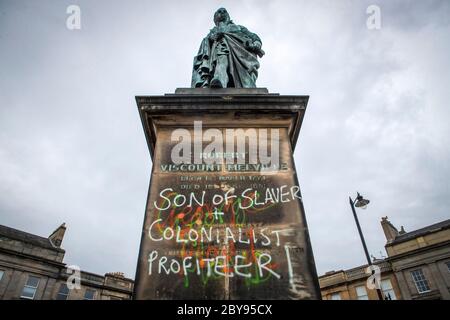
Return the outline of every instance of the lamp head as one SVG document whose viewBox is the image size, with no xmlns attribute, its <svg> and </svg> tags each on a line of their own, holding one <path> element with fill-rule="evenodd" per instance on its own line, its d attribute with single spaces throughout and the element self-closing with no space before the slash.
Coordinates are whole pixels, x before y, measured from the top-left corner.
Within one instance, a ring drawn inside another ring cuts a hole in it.
<svg viewBox="0 0 450 320">
<path fill-rule="evenodd" d="M 370 203 L 370 200 L 362 198 L 364 197 L 360 195 L 358 191 L 355 203 L 355 207 L 361 208 L 362 209 L 366 209 L 368 204 Z"/>
</svg>

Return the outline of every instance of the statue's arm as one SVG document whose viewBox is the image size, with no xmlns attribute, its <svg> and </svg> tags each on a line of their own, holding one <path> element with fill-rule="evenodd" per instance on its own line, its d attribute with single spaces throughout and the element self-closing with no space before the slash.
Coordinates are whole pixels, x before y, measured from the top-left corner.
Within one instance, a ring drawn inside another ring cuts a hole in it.
<svg viewBox="0 0 450 320">
<path fill-rule="evenodd" d="M 262 42 L 260 38 L 257 34 L 251 32 L 246 28 L 242 26 L 241 27 L 241 32 L 243 32 L 247 37 L 251 39 L 251 43 L 248 43 L 247 46 L 249 50 L 254 51 L 257 55 L 261 57 L 265 54 L 263 50 L 261 49 L 262 45 Z"/>
<path fill-rule="evenodd" d="M 256 34 L 250 31 L 245 27 L 241 26 L 241 32 L 243 32 L 247 37 L 251 39 L 253 43 L 258 44 L 259 44 L 260 48 L 262 46 L 262 42 L 259 36 Z"/>
</svg>

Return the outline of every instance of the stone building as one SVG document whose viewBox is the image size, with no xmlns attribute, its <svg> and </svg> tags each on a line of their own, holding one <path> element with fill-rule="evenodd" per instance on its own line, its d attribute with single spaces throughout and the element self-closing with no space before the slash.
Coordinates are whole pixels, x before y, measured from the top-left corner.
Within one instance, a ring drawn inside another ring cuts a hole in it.
<svg viewBox="0 0 450 320">
<path fill-rule="evenodd" d="M 450 219 L 407 233 L 402 226 L 399 232 L 385 216 L 381 223 L 387 242 L 385 246 L 388 257 L 385 259 L 375 260 L 374 264 L 380 267 L 381 273 L 381 289 L 386 299 L 403 299 L 407 300 L 416 299 L 450 299 Z M 322 298 L 328 300 L 352 300 L 363 299 L 378 300 L 376 290 L 367 289 L 366 282 L 371 273 L 366 271 L 367 265 L 347 270 L 333 271 L 319 277 Z"/>
<path fill-rule="evenodd" d="M 327 300 L 378 300 L 377 294 L 376 290 L 368 288 L 366 284 L 369 276 L 371 275 L 371 271 L 367 269 L 368 265 L 364 265 L 352 269 L 327 272 L 326 274 L 319 277 L 319 282 L 321 290 L 322 299 Z M 381 284 L 382 292 L 386 300 L 393 300 L 402 299 L 402 297 L 397 281 L 390 265 L 386 260 L 378 260 L 373 263 L 380 268 Z"/>
<path fill-rule="evenodd" d="M 402 295 L 404 299 L 439 299 L 450 300 L 450 219 L 410 232 L 406 232 L 402 226 L 399 232 L 385 216 L 381 222 L 387 241 L 385 246 L 388 256 L 387 260 L 391 266 L 394 273 L 397 279 Z"/>
<path fill-rule="evenodd" d="M 65 251 L 61 246 L 66 229 L 64 224 L 59 227 L 48 237 L 43 237 L 0 225 L 0 299 L 6 300 L 17 299 L 56 300 L 96 300 L 131 299 L 133 287 L 133 280 L 125 278 L 122 273 L 108 273 L 103 276 L 83 271 L 76 273 L 63 262 Z M 72 289 L 68 289 L 68 283 L 71 288 L 71 283 L 76 284 Z"/>
</svg>

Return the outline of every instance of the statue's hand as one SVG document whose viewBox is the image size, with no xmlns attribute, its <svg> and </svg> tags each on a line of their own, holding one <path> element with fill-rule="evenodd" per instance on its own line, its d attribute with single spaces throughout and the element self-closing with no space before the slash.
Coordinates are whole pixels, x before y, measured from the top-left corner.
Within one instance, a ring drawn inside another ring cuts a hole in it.
<svg viewBox="0 0 450 320">
<path fill-rule="evenodd" d="M 253 42 L 255 43 L 251 43 L 247 44 L 247 49 L 252 52 L 253 52 L 259 56 L 261 58 L 265 53 L 261 48 L 261 44 L 258 42 Z"/>
</svg>

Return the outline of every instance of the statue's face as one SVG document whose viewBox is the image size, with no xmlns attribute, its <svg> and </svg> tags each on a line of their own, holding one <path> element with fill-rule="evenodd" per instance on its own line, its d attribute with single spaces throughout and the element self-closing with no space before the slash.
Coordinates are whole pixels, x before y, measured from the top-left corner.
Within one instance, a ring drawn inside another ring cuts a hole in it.
<svg viewBox="0 0 450 320">
<path fill-rule="evenodd" d="M 216 25 L 220 22 L 226 22 L 230 20 L 229 14 L 225 8 L 221 8 L 217 10 L 214 15 L 214 21 Z"/>
</svg>

